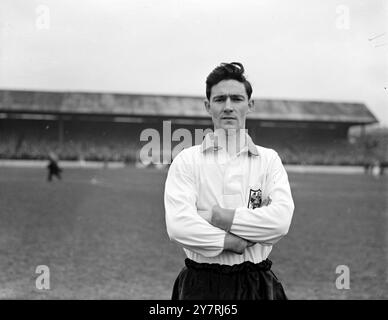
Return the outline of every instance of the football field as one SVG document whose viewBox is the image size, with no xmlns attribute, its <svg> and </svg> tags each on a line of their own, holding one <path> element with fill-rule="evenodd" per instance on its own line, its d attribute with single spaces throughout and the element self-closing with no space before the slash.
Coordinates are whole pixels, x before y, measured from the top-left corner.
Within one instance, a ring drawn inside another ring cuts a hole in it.
<svg viewBox="0 0 388 320">
<path fill-rule="evenodd" d="M 184 255 L 182 250 L 168 239 L 164 221 L 163 193 L 166 171 L 131 167 L 116 169 L 65 169 L 63 181 L 47 182 L 45 168 L 4 168 L 0 169 L 0 299 L 169 299 L 173 282 L 183 265 Z M 289 173 L 289 177 L 296 207 L 292 224 L 287 236 L 274 246 L 270 258 L 273 262 L 273 270 L 283 284 L 290 299 L 388 299 L 388 214 L 387 210 L 388 176 L 377 178 L 360 174 Z M 50 290 L 38 290 L 34 284 L 39 275 L 35 272 L 38 265 L 47 265 L 50 271 Z M 341 290 L 336 288 L 336 268 L 342 265 L 349 267 L 350 288 Z"/>
</svg>

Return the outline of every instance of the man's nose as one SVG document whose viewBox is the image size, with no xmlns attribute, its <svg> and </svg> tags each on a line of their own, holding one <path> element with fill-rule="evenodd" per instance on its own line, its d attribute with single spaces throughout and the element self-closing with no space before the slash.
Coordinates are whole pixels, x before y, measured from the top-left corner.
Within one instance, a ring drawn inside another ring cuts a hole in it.
<svg viewBox="0 0 388 320">
<path fill-rule="evenodd" d="M 228 97 L 225 102 L 225 106 L 224 111 L 229 111 L 227 112 L 233 111 L 233 110 L 230 97 Z"/>
</svg>

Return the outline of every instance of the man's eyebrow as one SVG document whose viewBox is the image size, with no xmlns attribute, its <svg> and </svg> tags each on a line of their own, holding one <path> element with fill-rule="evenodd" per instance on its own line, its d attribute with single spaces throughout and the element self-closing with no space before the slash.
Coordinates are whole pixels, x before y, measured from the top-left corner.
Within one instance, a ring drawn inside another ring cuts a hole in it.
<svg viewBox="0 0 388 320">
<path fill-rule="evenodd" d="M 214 95 L 212 99 L 219 98 L 225 98 L 229 96 L 229 97 L 233 98 L 240 97 L 244 98 L 246 97 L 242 94 L 229 94 L 231 95 L 225 94 L 221 94 L 219 95 Z"/>
</svg>

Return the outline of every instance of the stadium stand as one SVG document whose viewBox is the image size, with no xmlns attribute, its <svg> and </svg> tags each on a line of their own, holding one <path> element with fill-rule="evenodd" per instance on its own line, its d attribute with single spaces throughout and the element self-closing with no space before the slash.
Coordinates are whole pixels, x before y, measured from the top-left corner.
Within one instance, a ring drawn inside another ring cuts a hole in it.
<svg viewBox="0 0 388 320">
<path fill-rule="evenodd" d="M 121 161 L 129 163 L 138 160 L 139 149 L 148 142 L 140 141 L 140 132 L 147 128 L 153 128 L 162 134 L 162 121 L 172 121 L 173 129 L 186 128 L 194 135 L 195 128 L 211 128 L 211 123 L 203 105 L 203 98 L 190 97 L 94 93 L 19 91 L 11 90 L 0 90 L 0 159 L 47 159 L 48 151 L 55 151 L 61 160 Z M 350 143 L 348 137 L 349 128 L 376 123 L 377 120 L 364 104 L 358 103 L 274 100 L 256 99 L 256 110 L 249 115 L 247 123 L 248 130 L 256 144 L 276 149 L 286 164 L 353 165 L 359 165 L 378 160 L 387 163 L 386 139 L 375 145 L 366 143 L 366 136 L 361 136 Z"/>
</svg>

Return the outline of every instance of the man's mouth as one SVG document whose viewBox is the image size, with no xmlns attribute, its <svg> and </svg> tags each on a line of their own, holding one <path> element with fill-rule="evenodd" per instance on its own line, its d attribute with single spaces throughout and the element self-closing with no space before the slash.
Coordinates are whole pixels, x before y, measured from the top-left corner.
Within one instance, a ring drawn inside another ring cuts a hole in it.
<svg viewBox="0 0 388 320">
<path fill-rule="evenodd" d="M 236 120 L 236 118 L 232 117 L 223 117 L 220 119 L 227 120 Z"/>
</svg>

